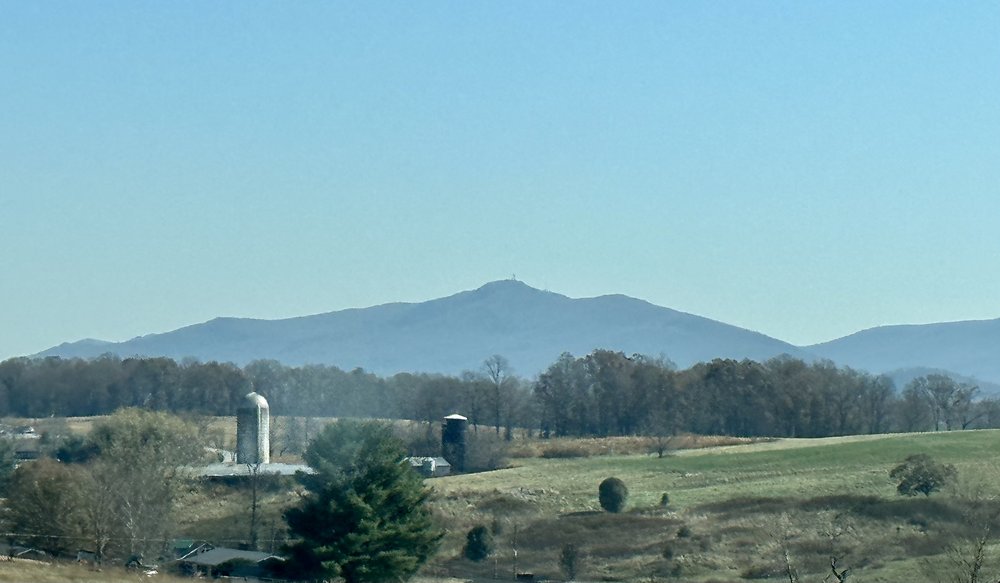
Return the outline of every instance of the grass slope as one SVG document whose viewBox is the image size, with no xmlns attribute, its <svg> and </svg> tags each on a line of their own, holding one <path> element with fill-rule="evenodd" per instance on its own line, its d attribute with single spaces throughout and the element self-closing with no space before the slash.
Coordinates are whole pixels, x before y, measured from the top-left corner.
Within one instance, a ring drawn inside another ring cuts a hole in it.
<svg viewBox="0 0 1000 583">
<path fill-rule="evenodd" d="M 193 581 L 190 577 L 173 576 L 161 573 L 149 578 L 140 572 L 126 570 L 119 566 L 108 566 L 102 569 L 81 565 L 56 562 L 55 563 L 23 560 L 0 559 L 0 582 L 21 583 L 134 583 L 141 581 L 154 581 L 158 583 L 183 583 Z"/>
<path fill-rule="evenodd" d="M 943 554 L 978 520 L 997 509 L 982 504 L 1000 494 L 1000 472 L 993 457 L 1000 448 L 1000 430 L 796 440 L 680 452 L 662 459 L 651 456 L 609 456 L 567 460 L 523 459 L 512 469 L 432 480 L 439 495 L 438 508 L 452 532 L 439 564 L 456 574 L 485 576 L 493 565 L 475 565 L 458 557 L 465 530 L 475 523 L 499 526 L 497 561 L 510 562 L 513 530 L 517 530 L 520 569 L 558 577 L 558 555 L 563 544 L 574 543 L 589 555 L 583 574 L 592 579 L 629 580 L 640 578 L 682 576 L 684 580 L 722 581 L 777 577 L 782 566 L 782 547 L 791 548 L 792 563 L 805 580 L 821 580 L 829 571 L 829 557 L 836 555 L 866 581 L 893 581 L 905 577 L 935 581 L 934 568 L 947 562 Z M 925 453 L 958 467 L 961 485 L 929 499 L 906 499 L 897 495 L 887 471 L 911 453 Z M 622 479 L 630 487 L 630 512 L 618 516 L 599 512 L 596 486 L 609 475 Z M 664 510 L 658 506 L 662 493 L 669 493 L 670 505 Z M 689 535 L 677 537 L 682 525 Z"/>
</svg>

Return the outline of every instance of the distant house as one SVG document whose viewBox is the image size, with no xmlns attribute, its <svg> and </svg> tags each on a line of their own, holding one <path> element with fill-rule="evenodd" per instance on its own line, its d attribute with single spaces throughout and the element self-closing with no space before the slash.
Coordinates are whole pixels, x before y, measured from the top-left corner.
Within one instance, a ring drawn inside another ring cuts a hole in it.
<svg viewBox="0 0 1000 583">
<path fill-rule="evenodd" d="M 285 561 L 282 557 L 269 553 L 220 547 L 200 547 L 197 552 L 192 552 L 177 561 L 193 574 L 214 577 L 225 576 L 232 577 L 255 578 L 268 577 L 273 571 L 274 564 Z"/>
<path fill-rule="evenodd" d="M 16 464 L 27 461 L 38 459 L 41 455 L 41 436 L 32 425 L 11 426 L 0 423 L 0 439 L 8 440 L 12 445 Z"/>
<path fill-rule="evenodd" d="M 451 465 L 444 457 L 409 457 L 407 460 L 413 469 L 425 477 L 429 478 L 446 476 L 451 473 Z"/>
<path fill-rule="evenodd" d="M 0 423 L 0 436 L 12 439 L 40 439 L 41 435 L 36 430 L 34 426 L 29 425 L 11 426 L 6 424 Z"/>
<path fill-rule="evenodd" d="M 39 440 L 31 438 L 23 439 L 19 436 L 13 440 L 15 460 L 17 463 L 34 460 L 38 459 L 41 455 L 41 445 Z"/>
</svg>

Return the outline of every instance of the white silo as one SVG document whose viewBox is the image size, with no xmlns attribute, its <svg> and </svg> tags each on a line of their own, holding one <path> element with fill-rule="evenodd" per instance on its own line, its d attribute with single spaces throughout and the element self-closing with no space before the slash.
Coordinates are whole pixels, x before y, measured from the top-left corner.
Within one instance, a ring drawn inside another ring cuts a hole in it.
<svg viewBox="0 0 1000 583">
<path fill-rule="evenodd" d="M 251 392 L 244 397 L 237 411 L 237 449 L 236 462 L 242 464 L 269 464 L 269 407 L 265 398 L 255 392 Z"/>
</svg>

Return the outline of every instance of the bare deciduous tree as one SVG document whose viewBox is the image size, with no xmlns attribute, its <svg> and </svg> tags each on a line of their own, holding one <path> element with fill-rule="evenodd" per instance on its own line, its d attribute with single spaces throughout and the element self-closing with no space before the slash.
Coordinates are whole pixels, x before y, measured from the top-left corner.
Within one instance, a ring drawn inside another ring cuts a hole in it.
<svg viewBox="0 0 1000 583">
<path fill-rule="evenodd" d="M 102 525 L 113 519 L 127 543 L 127 551 L 132 554 L 153 550 L 157 541 L 165 540 L 172 524 L 172 509 L 184 467 L 192 463 L 204 454 L 196 426 L 172 415 L 136 409 L 120 410 L 94 427 L 91 436 L 101 452 L 92 472 L 97 497 L 87 500 L 92 525 Z M 98 542 L 102 537 L 103 527 L 97 527 L 91 534 Z M 111 517 L 97 518 L 96 513 L 112 512 Z M 111 500 L 102 499 L 106 494 Z"/>
<path fill-rule="evenodd" d="M 505 357 L 497 354 L 486 359 L 483 364 L 483 369 L 490 384 L 490 394 L 489 405 L 492 413 L 496 433 L 500 435 L 500 430 L 503 423 L 503 413 L 505 404 L 508 400 L 510 388 L 514 380 L 509 362 Z"/>
</svg>

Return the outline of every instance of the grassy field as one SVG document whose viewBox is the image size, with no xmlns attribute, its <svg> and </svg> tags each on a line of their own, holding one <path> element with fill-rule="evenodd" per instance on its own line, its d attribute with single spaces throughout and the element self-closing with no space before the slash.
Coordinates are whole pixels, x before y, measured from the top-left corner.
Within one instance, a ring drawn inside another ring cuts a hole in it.
<svg viewBox="0 0 1000 583">
<path fill-rule="evenodd" d="M 830 556 L 838 556 L 841 565 L 853 567 L 852 581 L 950 581 L 949 567 L 967 532 L 979 532 L 976 525 L 997 510 L 1000 472 L 994 456 L 1000 451 L 1000 431 L 961 432 L 796 440 L 681 451 L 662 459 L 647 455 L 606 456 L 571 459 L 517 459 L 515 468 L 430 481 L 438 493 L 437 508 L 451 533 L 436 568 L 468 576 L 493 574 L 494 564 L 475 565 L 459 557 L 465 531 L 474 524 L 496 525 L 500 531 L 497 569 L 509 572 L 514 569 L 512 545 L 518 546 L 518 569 L 559 577 L 559 554 L 563 545 L 573 543 L 586 554 L 581 577 L 597 580 L 679 579 L 694 581 L 732 581 L 781 577 L 785 548 L 802 580 L 822 581 L 830 572 Z M 947 491 L 928 498 L 910 499 L 897 495 L 887 471 L 911 453 L 925 453 L 959 468 L 960 481 Z M 596 497 L 598 483 L 610 475 L 622 479 L 630 488 L 629 511 L 617 516 L 601 512 Z M 669 506 L 659 507 L 662 494 L 669 494 Z"/>
<path fill-rule="evenodd" d="M 421 574 L 425 580 L 511 578 L 514 572 L 531 572 L 543 578 L 561 579 L 560 554 L 567 544 L 579 548 L 578 581 L 688 581 L 716 583 L 767 579 L 788 581 L 785 555 L 801 582 L 830 581 L 830 557 L 852 570 L 850 582 L 956 581 L 957 565 L 971 557 L 973 539 L 988 525 L 1000 534 L 1000 493 L 1000 430 L 759 441 L 686 437 L 674 441 L 679 448 L 663 458 L 648 454 L 652 442 L 641 438 L 515 440 L 511 448 L 512 468 L 428 480 L 435 492 L 434 511 L 447 533 L 442 549 Z M 245 486 L 192 483 L 180 500 L 178 536 L 234 546 L 247 538 L 249 493 Z M 958 468 L 958 481 L 930 498 L 899 497 L 887 471 L 912 453 L 924 453 Z M 282 510 L 297 499 L 294 482 L 286 479 L 263 487 L 260 536 L 263 547 L 278 549 L 284 537 Z M 0 564 L 0 580 L 120 581 L 135 576 L 109 571 L 98 573 L 74 566 L 41 566 L 26 564 Z M 495 555 L 482 563 L 471 563 L 461 556 L 466 532 L 479 523 L 495 531 Z M 621 515 L 602 512 L 597 501 L 597 484 L 611 475 L 623 480 L 630 490 L 628 507 Z M 1000 580 L 1000 544 L 989 538 L 981 581 Z M 72 432 L 85 433 L 93 419 L 70 419 L 67 424 Z M 232 434 L 233 419 L 214 419 L 212 428 Z M 660 505 L 665 493 L 670 503 Z"/>
<path fill-rule="evenodd" d="M 515 460 L 515 468 L 432 480 L 431 484 L 446 498 L 500 491 L 534 492 L 538 508 L 546 513 L 597 510 L 596 485 L 607 476 L 617 476 L 629 485 L 632 507 L 649 507 L 657 504 L 663 492 L 669 493 L 672 508 L 679 510 L 734 497 L 816 495 L 847 493 L 884 496 L 894 496 L 894 486 L 888 478 L 888 469 L 911 453 L 927 453 L 942 461 L 955 464 L 963 475 L 987 475 L 996 469 L 990 458 L 1000 452 L 1000 430 L 774 441 L 747 445 L 679 451 L 663 458 L 647 455 L 603 456 L 569 459 L 524 458 Z"/>
</svg>

